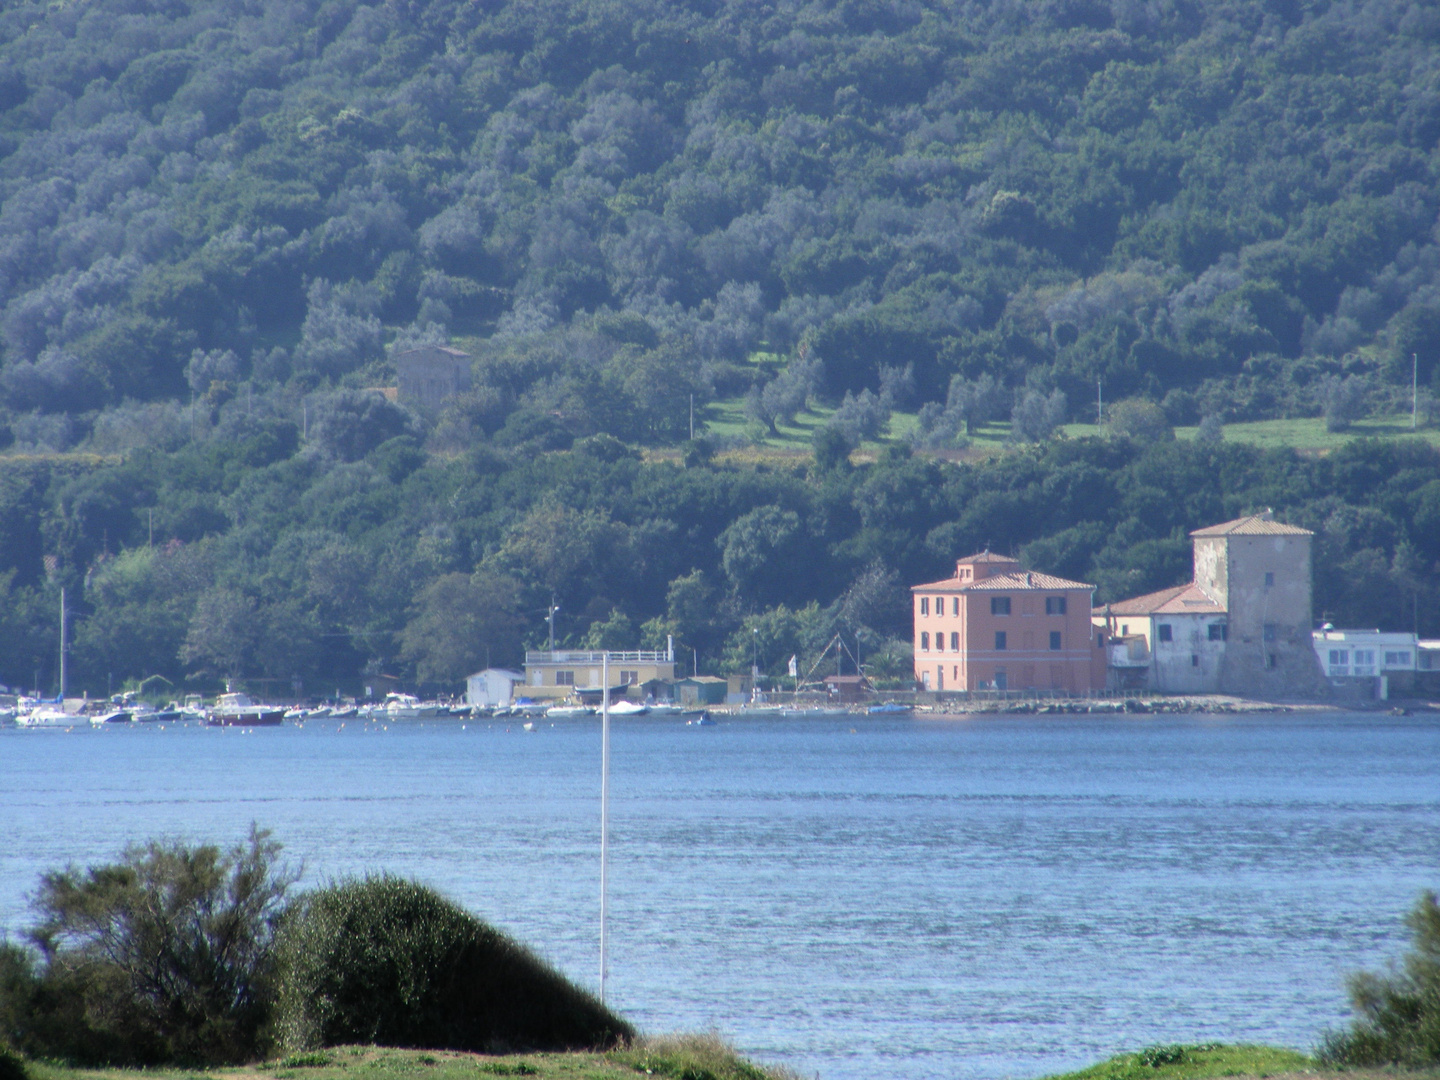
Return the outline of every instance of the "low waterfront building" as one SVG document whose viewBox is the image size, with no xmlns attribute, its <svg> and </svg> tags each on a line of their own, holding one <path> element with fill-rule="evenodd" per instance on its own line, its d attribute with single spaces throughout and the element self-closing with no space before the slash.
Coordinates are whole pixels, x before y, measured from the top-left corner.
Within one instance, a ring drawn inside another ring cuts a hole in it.
<svg viewBox="0 0 1440 1080">
<path fill-rule="evenodd" d="M 1093 585 L 1034 571 L 1023 571 L 1018 560 L 986 552 L 957 560 L 954 577 L 913 587 L 914 674 L 917 684 L 927 690 L 1038 690 L 1083 693 L 1103 687 L 1105 667 L 1101 639 L 1091 625 Z"/>
<path fill-rule="evenodd" d="M 513 698 L 513 689 L 516 684 L 524 684 L 525 674 L 508 669 L 488 668 L 467 677 L 466 701 L 470 706 L 491 707 L 510 704 Z"/>
<path fill-rule="evenodd" d="M 692 676 L 679 680 L 676 685 L 679 702 L 686 706 L 720 705 L 726 702 L 728 684 L 726 679 L 718 676 Z"/>
<path fill-rule="evenodd" d="M 1416 687 L 1421 652 L 1417 634 L 1402 632 L 1384 632 L 1377 630 L 1336 629 L 1328 625 L 1313 632 L 1314 648 L 1323 671 L 1334 687 L 1360 691 L 1367 695 L 1386 700 L 1394 692 L 1410 694 Z"/>
<path fill-rule="evenodd" d="M 1117 689 L 1148 689 L 1163 692 L 1194 693 L 1218 691 L 1228 635 L 1227 613 L 1224 606 L 1192 582 L 1105 606 L 1099 622 L 1112 642 L 1122 642 L 1126 653 L 1118 656 L 1112 643 L 1110 666 L 1116 669 L 1112 681 Z M 1125 677 L 1137 673 L 1142 677 L 1138 680 Z"/>
<path fill-rule="evenodd" d="M 581 690 L 603 690 L 602 671 L 606 654 L 601 651 L 575 650 L 528 650 L 525 663 L 525 691 L 530 697 L 563 699 L 575 695 Z M 609 678 L 612 689 L 634 687 L 657 680 L 674 682 L 675 666 L 673 651 L 630 650 L 609 652 Z"/>
</svg>

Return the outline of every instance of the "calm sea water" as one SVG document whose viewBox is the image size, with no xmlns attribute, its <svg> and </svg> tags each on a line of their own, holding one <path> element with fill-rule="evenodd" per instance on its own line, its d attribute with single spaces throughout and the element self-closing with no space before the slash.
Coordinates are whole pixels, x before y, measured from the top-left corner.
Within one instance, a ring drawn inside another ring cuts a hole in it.
<svg viewBox="0 0 1440 1080">
<path fill-rule="evenodd" d="M 1344 974 L 1381 963 L 1404 948 L 1402 917 L 1422 888 L 1440 886 L 1440 725 L 1434 719 L 1331 715 L 1301 717 L 905 720 L 744 718 L 697 730 L 672 720 L 616 721 L 613 738 L 610 1001 L 649 1032 L 714 1027 L 749 1053 L 828 1080 L 1034 1077 L 1156 1042 L 1244 1039 L 1311 1048 L 1323 1030 L 1345 1022 Z M 0 928 L 26 924 L 26 896 L 45 867 L 110 859 L 129 841 L 161 835 L 236 842 L 253 820 L 273 830 L 313 882 L 379 868 L 423 879 L 522 938 L 581 983 L 597 985 L 599 723 L 569 722 L 535 732 L 487 722 L 438 725 L 317 724 L 258 731 L 140 727 L 90 732 L 0 730 Z"/>
</svg>

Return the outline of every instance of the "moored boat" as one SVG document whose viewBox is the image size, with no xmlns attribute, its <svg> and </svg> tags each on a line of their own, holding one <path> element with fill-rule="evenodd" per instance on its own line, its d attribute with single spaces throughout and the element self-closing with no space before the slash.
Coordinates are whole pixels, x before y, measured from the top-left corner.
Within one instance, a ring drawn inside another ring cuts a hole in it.
<svg viewBox="0 0 1440 1080">
<path fill-rule="evenodd" d="M 266 706 L 256 703 L 243 693 L 227 693 L 220 695 L 216 706 L 206 715 L 206 723 L 210 726 L 279 726 L 283 721 L 286 709 Z"/>
<path fill-rule="evenodd" d="M 18 727 L 31 728 L 71 728 L 88 724 L 88 718 L 65 712 L 59 708 L 41 706 L 16 715 L 15 722 Z"/>
<path fill-rule="evenodd" d="M 559 705 L 548 708 L 544 714 L 551 719 L 575 719 L 595 715 L 595 710 L 587 706 L 579 705 Z"/>
<path fill-rule="evenodd" d="M 384 716 L 392 720 L 434 718 L 448 715 L 448 707 L 437 702 L 424 702 L 412 695 L 400 693 L 391 693 L 387 695 L 383 711 Z"/>
<path fill-rule="evenodd" d="M 642 716 L 651 711 L 650 707 L 643 704 L 623 700 L 618 702 L 612 702 L 609 707 L 610 715 L 615 716 Z"/>
</svg>

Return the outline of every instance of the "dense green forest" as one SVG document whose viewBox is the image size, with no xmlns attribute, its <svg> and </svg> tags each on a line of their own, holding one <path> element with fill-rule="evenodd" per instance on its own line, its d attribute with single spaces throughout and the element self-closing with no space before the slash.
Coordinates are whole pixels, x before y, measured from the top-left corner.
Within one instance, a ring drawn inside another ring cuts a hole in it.
<svg viewBox="0 0 1440 1080">
<path fill-rule="evenodd" d="M 1440 630 L 1440 484 L 1435 453 L 1420 446 L 1358 444 L 1322 460 L 1165 439 L 1165 426 L 1325 414 L 1334 424 L 1405 401 L 1416 368 L 1426 410 L 1440 389 L 1440 14 L 1429 4 L 1211 0 L 837 0 L 776 4 L 642 0 L 16 0 L 0 20 L 0 681 L 53 688 L 60 585 L 74 605 L 73 671 L 92 690 L 145 674 L 210 679 L 228 671 L 329 689 L 380 672 L 438 683 L 536 642 L 553 593 L 563 640 L 632 644 L 673 635 L 711 670 L 742 665 L 758 642 L 772 668 L 845 628 L 881 670 L 903 671 L 903 585 L 941 573 L 953 556 L 987 544 L 1098 585 L 1104 600 L 1184 578 L 1187 529 L 1266 504 L 1319 532 L 1317 608 L 1338 623 Z M 758 434 L 816 404 L 837 408 L 810 464 L 713 465 L 726 440 L 687 441 L 677 463 L 640 454 L 686 440 L 693 397 L 703 437 L 710 406 L 741 400 Z M 393 384 L 396 348 L 446 340 L 474 352 L 474 388 L 431 416 L 365 389 Z M 992 461 L 950 466 L 932 457 L 990 418 L 1009 418 L 1017 448 Z M 1060 422 L 1092 416 L 1097 383 L 1118 408 L 1107 440 L 1046 442 Z M 913 434 L 863 466 L 846 463 L 856 441 L 883 438 L 892 409 L 920 414 Z"/>
</svg>

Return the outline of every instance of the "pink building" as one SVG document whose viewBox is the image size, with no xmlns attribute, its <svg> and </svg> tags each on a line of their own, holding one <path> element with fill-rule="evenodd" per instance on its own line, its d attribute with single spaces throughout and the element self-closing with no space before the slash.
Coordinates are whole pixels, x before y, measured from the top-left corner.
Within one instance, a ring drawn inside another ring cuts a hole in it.
<svg viewBox="0 0 1440 1080">
<path fill-rule="evenodd" d="M 1102 635 L 1091 624 L 1093 586 L 1038 572 L 1022 571 L 1017 560 L 985 552 L 958 560 L 954 578 L 913 587 L 914 663 L 916 683 L 929 690 L 1033 689 L 1082 693 L 1104 687 L 1105 665 Z"/>
</svg>

